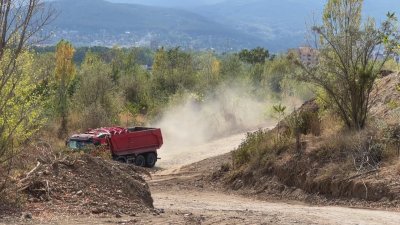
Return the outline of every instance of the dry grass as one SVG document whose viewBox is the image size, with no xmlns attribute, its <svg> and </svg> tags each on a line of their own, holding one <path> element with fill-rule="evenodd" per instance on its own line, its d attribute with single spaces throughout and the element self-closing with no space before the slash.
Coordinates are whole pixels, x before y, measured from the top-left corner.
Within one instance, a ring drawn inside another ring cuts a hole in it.
<svg viewBox="0 0 400 225">
<path fill-rule="evenodd" d="M 344 126 L 340 118 L 339 118 L 335 115 L 331 113 L 327 113 L 321 116 L 321 131 L 322 135 L 327 137 L 341 132 L 344 128 Z"/>
<path fill-rule="evenodd" d="M 316 180 L 335 179 L 339 179 L 343 178 L 349 174 L 349 170 L 350 172 L 352 169 L 352 165 L 350 161 L 343 161 L 345 162 L 341 164 L 335 163 L 329 163 L 322 168 L 320 169 L 318 178 L 317 176 L 316 179 Z"/>
</svg>

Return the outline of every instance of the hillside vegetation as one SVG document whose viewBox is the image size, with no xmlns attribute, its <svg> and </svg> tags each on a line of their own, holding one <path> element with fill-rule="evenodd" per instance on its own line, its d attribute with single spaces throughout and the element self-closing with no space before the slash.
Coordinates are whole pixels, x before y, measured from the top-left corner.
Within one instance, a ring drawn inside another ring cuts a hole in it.
<svg viewBox="0 0 400 225">
<path fill-rule="evenodd" d="M 69 155 L 68 151 L 64 151 L 66 138 L 75 132 L 84 132 L 89 128 L 107 126 L 135 126 L 159 123 L 165 113 L 172 109 L 177 109 L 187 106 L 203 115 L 187 119 L 187 124 L 183 124 L 185 110 L 174 116 L 172 121 L 163 126 L 167 132 L 172 126 L 182 130 L 194 123 L 190 128 L 195 132 L 206 131 L 207 135 L 199 134 L 207 141 L 219 135 L 234 132 L 246 125 L 258 125 L 247 121 L 242 121 L 245 112 L 250 112 L 263 118 L 268 118 L 271 110 L 268 105 L 260 105 L 268 100 L 268 104 L 297 96 L 306 99 L 313 95 L 306 86 L 294 83 L 289 69 L 296 67 L 284 56 L 270 56 L 268 50 L 261 48 L 246 50 L 237 53 L 221 55 L 211 52 L 189 52 L 176 48 L 161 48 L 156 51 L 142 48 L 74 48 L 72 44 L 66 41 L 60 41 L 56 47 L 38 48 L 26 52 L 26 62 L 30 62 L 23 69 L 25 73 L 36 75 L 24 77 L 24 83 L 19 84 L 19 90 L 32 94 L 40 101 L 40 107 L 35 105 L 31 128 L 20 125 L 13 135 L 18 138 L 12 143 L 3 143 L 3 153 L 0 157 L 3 162 L 0 172 L 1 192 L 8 196 L 15 187 L 15 179 L 19 179 L 21 172 L 35 167 L 38 156 L 37 151 L 57 155 Z M 4 201 L 26 201 L 28 197 L 24 191 L 0 200 Z M 216 129 L 210 132 L 210 126 L 203 130 L 198 124 L 211 124 Z M 257 113 L 253 108 L 243 108 L 254 106 L 248 99 L 258 103 Z M 108 160 L 110 154 L 104 151 L 101 155 Z M 197 121 L 203 117 L 211 122 Z M 215 120 L 209 120 L 211 113 Z M 178 127 L 172 123 L 182 123 Z M 236 105 L 243 101 L 244 106 Z M 152 69 L 143 66 L 149 64 Z M 244 112 L 236 112 L 240 108 Z"/>
<path fill-rule="evenodd" d="M 394 94 L 380 93 L 378 97 L 378 105 L 371 109 L 377 113 L 371 118 L 370 125 L 361 132 L 348 131 L 343 125 L 339 118 L 321 109 L 315 101 L 307 102 L 295 112 L 290 115 L 275 128 L 269 131 L 260 130 L 254 133 L 249 133 L 247 138 L 233 153 L 233 160 L 229 171 L 224 176 L 225 184 L 229 187 L 247 194 L 253 193 L 265 197 L 286 198 L 298 200 L 321 201 L 321 197 L 332 201 L 336 199 L 349 200 L 354 198 L 377 202 L 368 206 L 399 206 L 400 201 L 400 186 L 398 182 L 400 175 L 400 160 L 399 143 L 400 138 L 398 118 L 400 109 L 397 104 L 399 94 L 396 88 L 400 81 L 399 74 L 393 74 L 379 80 L 377 87 L 392 90 Z M 294 127 L 301 120 L 300 134 L 296 135 Z M 298 137 L 300 142 L 295 142 Z"/>
<path fill-rule="evenodd" d="M 326 4 L 321 25 L 313 27 L 314 36 L 319 38 L 318 61 L 315 65 L 302 63 L 294 58 L 293 61 L 303 69 L 296 78 L 314 84 L 317 89 L 315 100 L 309 101 L 284 118 L 285 107 L 279 104 L 273 109 L 283 118 L 273 130 L 261 130 L 249 134 L 246 140 L 232 154 L 233 160 L 231 166 L 232 170 L 225 175 L 226 184 L 233 189 L 242 189 L 265 196 L 269 194 L 278 196 L 304 200 L 310 196 L 321 195 L 328 199 L 361 199 L 381 203 L 390 206 L 399 207 L 400 187 L 398 181 L 400 174 L 400 158 L 399 95 L 399 74 L 382 70 L 386 61 L 398 51 L 398 42 L 399 36 L 397 28 L 391 26 L 396 19 L 394 14 L 388 14 L 388 20 L 378 27 L 371 21 L 362 21 L 362 11 L 363 1 L 331 1 Z M 383 45 L 387 55 L 378 61 L 372 52 Z M 225 171 L 229 171 L 229 165 L 225 165 Z"/>
</svg>

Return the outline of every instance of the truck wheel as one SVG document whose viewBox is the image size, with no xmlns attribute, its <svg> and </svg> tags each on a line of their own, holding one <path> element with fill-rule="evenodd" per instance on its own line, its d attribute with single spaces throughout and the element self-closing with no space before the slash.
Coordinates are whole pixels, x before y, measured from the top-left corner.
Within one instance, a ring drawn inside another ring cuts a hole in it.
<svg viewBox="0 0 400 225">
<path fill-rule="evenodd" d="M 117 161 L 121 163 L 127 163 L 127 161 L 125 157 L 119 157 L 115 159 Z"/>
<path fill-rule="evenodd" d="M 135 165 L 137 166 L 144 167 L 146 163 L 145 157 L 142 155 L 138 155 L 135 160 Z"/>
<path fill-rule="evenodd" d="M 155 153 L 148 153 L 146 156 L 146 166 L 150 168 L 154 167 L 156 163 L 157 159 L 157 157 Z"/>
</svg>

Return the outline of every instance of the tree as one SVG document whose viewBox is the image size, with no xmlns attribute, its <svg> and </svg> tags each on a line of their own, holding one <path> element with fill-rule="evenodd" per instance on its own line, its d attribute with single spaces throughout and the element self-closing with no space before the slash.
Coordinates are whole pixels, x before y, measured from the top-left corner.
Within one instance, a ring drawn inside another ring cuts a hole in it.
<svg viewBox="0 0 400 225">
<path fill-rule="evenodd" d="M 256 48 L 251 50 L 244 49 L 238 53 L 239 59 L 243 62 L 250 64 L 251 64 L 251 68 L 250 75 L 254 86 L 258 86 L 260 85 L 262 81 L 262 77 L 264 70 L 264 65 L 266 61 L 269 57 L 269 53 L 266 49 L 259 47 Z"/>
<path fill-rule="evenodd" d="M 269 57 L 269 51 L 263 48 L 259 47 L 256 48 L 251 50 L 249 50 L 245 49 L 240 52 L 239 53 L 239 57 L 241 61 L 252 64 L 263 64 Z"/>
<path fill-rule="evenodd" d="M 195 86 L 196 82 L 194 74 L 193 58 L 191 54 L 180 50 L 179 47 L 166 50 L 163 48 L 159 49 L 156 53 L 154 59 L 153 69 L 153 73 L 155 81 L 155 93 L 161 90 L 166 93 L 161 95 L 168 96 L 174 94 L 183 89 L 191 89 Z"/>
<path fill-rule="evenodd" d="M 54 17 L 54 14 L 51 8 L 45 7 L 42 0 L 21 0 L 17 1 L 9 0 L 2 0 L 0 3 L 0 164 L 9 159 L 14 155 L 14 148 L 18 147 L 20 143 L 31 135 L 42 123 L 40 118 L 41 100 L 41 96 L 36 92 L 38 83 L 40 83 L 40 79 L 32 70 L 32 64 L 33 56 L 27 50 L 27 46 L 31 43 L 41 41 L 45 36 L 40 37 L 40 32 L 42 28 L 51 22 Z"/>
<path fill-rule="evenodd" d="M 88 52 L 80 69 L 79 74 L 80 81 L 72 102 L 73 103 L 74 113 L 78 114 L 78 126 L 82 129 L 94 128 L 102 126 L 108 126 L 118 124 L 118 115 L 123 109 L 120 92 L 112 81 L 112 69 L 109 64 L 105 63 L 98 55 Z"/>
<path fill-rule="evenodd" d="M 207 53 L 198 54 L 195 58 L 195 62 L 197 73 L 198 80 L 196 83 L 196 90 L 201 93 L 215 89 L 216 86 L 220 83 L 220 79 L 221 63 L 211 52 L 205 52 Z"/>
<path fill-rule="evenodd" d="M 45 102 L 43 95 L 40 91 L 40 86 L 43 80 L 34 73 L 33 66 L 33 55 L 30 53 L 25 51 L 20 53 L 13 67 L 14 69 L 13 73 L 6 75 L 11 75 L 8 80 L 1 89 L 1 93 L 0 124 L 0 165 L 15 155 L 17 147 L 38 130 L 38 128 L 42 125 L 44 120 L 43 115 L 43 109 Z M 5 70 L 8 66 L 12 57 L 10 55 L 12 51 L 4 51 L 2 60 L 0 62 L 0 75 L 2 79 L 4 76 Z M 12 93 L 12 95 L 2 95 L 5 93 Z"/>
<path fill-rule="evenodd" d="M 269 87 L 270 90 L 276 93 L 280 93 L 283 91 L 282 82 L 285 78 L 289 76 L 295 69 L 293 65 L 294 64 L 285 58 L 287 57 L 276 57 L 275 59 L 270 61 L 266 63 L 264 71 L 263 78 L 264 86 Z"/>
<path fill-rule="evenodd" d="M 314 26 L 312 30 L 315 36 L 316 41 L 315 46 L 318 50 L 318 65 L 304 65 L 299 60 L 295 60 L 302 68 L 303 73 L 299 77 L 300 79 L 314 84 L 321 88 L 323 94 L 319 97 L 339 115 L 348 128 L 359 130 L 364 128 L 371 102 L 370 98 L 372 89 L 375 81 L 381 69 L 393 50 L 392 38 L 393 36 L 393 18 L 389 17 L 378 29 L 371 18 L 363 22 L 361 15 L 363 0 L 328 0 L 324 10 L 322 26 Z M 384 52 L 383 59 L 379 58 L 379 52 Z"/>
<path fill-rule="evenodd" d="M 28 52 L 27 48 L 30 43 L 36 42 L 41 40 L 39 33 L 54 17 L 51 9 L 44 7 L 43 1 L 39 0 L 2 0 L 0 3 L 0 192 L 3 197 L 2 191 L 7 183 L 7 176 L 3 172 L 9 173 L 11 166 L 6 170 L 2 170 L 2 166 L 6 164 L 11 165 L 12 159 L 18 152 L 19 147 L 38 130 L 43 124 L 44 119 L 42 112 L 44 99 L 38 90 L 37 84 L 43 83 L 32 68 L 33 55 Z"/>
<path fill-rule="evenodd" d="M 55 77 L 58 83 L 57 97 L 57 106 L 58 112 L 61 118 L 61 123 L 58 134 L 58 138 L 63 138 L 67 135 L 68 123 L 68 89 L 71 83 L 74 78 L 76 73 L 76 69 L 73 60 L 74 53 L 75 51 L 71 43 L 64 40 L 61 40 L 56 47 L 56 60 Z"/>
<path fill-rule="evenodd" d="M 221 62 L 221 64 L 220 73 L 224 80 L 234 80 L 240 77 L 243 77 L 245 71 L 243 67 L 243 63 L 242 62 L 237 54 L 227 54 L 229 55 L 225 55 Z"/>
</svg>

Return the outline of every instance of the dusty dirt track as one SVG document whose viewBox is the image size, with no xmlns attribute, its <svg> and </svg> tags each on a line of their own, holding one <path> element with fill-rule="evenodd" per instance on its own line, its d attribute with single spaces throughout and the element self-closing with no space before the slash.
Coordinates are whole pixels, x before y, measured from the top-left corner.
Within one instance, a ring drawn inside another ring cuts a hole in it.
<svg viewBox="0 0 400 225">
<path fill-rule="evenodd" d="M 338 207 L 316 207 L 294 202 L 267 202 L 231 194 L 213 184 L 206 185 L 203 181 L 205 173 L 215 170 L 229 155 L 214 157 L 228 152 L 240 144 L 246 134 L 239 134 L 211 142 L 207 144 L 184 150 L 180 149 L 171 150 L 171 154 L 164 153 L 159 163 L 159 170 L 153 172 L 153 176 L 149 183 L 156 210 L 153 214 L 143 214 L 118 217 L 103 216 L 85 217 L 58 217 L 50 214 L 47 218 L 35 218 L 31 220 L 21 220 L 17 224 L 148 224 L 396 224 L 400 224 L 400 213 L 396 212 Z M 9 222 L 4 222 L 0 224 L 8 224 Z M 199 160 L 204 161 L 194 163 Z"/>
<path fill-rule="evenodd" d="M 257 224 L 400 224 L 400 213 L 396 212 L 337 207 L 315 207 L 306 205 L 302 203 L 266 202 L 230 194 L 224 190 L 211 184 L 206 186 L 202 181 L 204 174 L 217 169 L 228 155 L 210 158 L 214 156 L 221 155 L 230 151 L 239 145 L 246 134 L 240 134 L 214 141 L 208 144 L 189 149 L 190 153 L 189 158 L 185 158 L 177 154 L 173 158 L 189 159 L 188 163 L 194 163 L 186 166 L 177 164 L 184 161 L 164 159 L 160 166 L 168 165 L 166 170 L 157 172 L 153 175 L 153 179 L 149 182 L 155 207 L 162 209 L 166 212 L 157 218 L 150 219 L 153 224 Z M 196 156 L 198 160 L 206 159 L 195 164 L 190 156 Z"/>
</svg>

